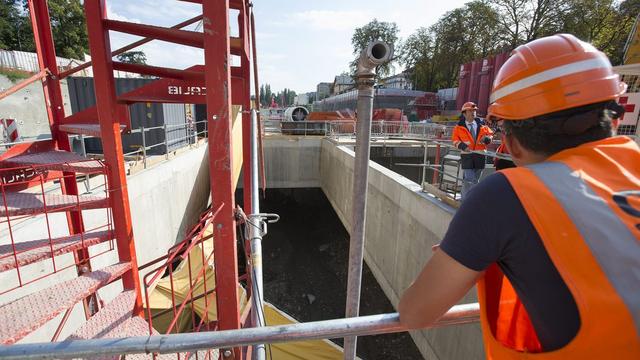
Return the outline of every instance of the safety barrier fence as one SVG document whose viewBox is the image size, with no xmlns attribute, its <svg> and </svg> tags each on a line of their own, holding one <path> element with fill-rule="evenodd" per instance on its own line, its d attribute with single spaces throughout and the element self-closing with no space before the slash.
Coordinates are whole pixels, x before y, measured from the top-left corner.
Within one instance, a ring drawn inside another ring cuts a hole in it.
<svg viewBox="0 0 640 360">
<path fill-rule="evenodd" d="M 0 346 L 0 359 L 64 359 L 102 357 L 109 355 L 117 355 L 151 353 L 157 354 L 193 352 L 210 349 L 220 349 L 223 354 L 230 352 L 229 348 L 236 346 L 244 346 L 265 343 L 276 343 L 308 340 L 342 338 L 348 336 L 362 336 L 401 332 L 411 330 L 402 325 L 398 313 L 384 314 L 284 325 L 221 331 L 144 336 L 114 339 L 77 340 L 60 343 L 44 343 L 22 344 L 10 346 Z M 448 312 L 428 328 L 436 328 L 448 326 L 475 323 L 479 321 L 479 305 L 475 303 L 453 306 Z"/>
<path fill-rule="evenodd" d="M 182 241 L 168 249 L 167 254 L 140 267 L 140 271 L 148 272 L 143 278 L 143 284 L 146 309 L 146 316 L 149 326 L 149 335 L 154 335 L 154 329 L 166 334 L 190 332 L 211 331 L 217 331 L 217 319 L 209 317 L 211 309 L 216 309 L 216 292 L 214 276 L 213 259 L 214 254 L 213 237 L 210 227 L 222 208 L 221 205 L 217 210 L 210 209 L 203 213 L 198 222 L 189 232 Z M 162 292 L 170 298 L 170 307 L 162 309 L 155 309 L 151 295 L 162 281 Z M 212 349 L 199 349 L 204 351 L 200 351 L 193 354 L 197 360 L 199 357 L 210 358 Z M 177 359 L 190 358 L 191 353 L 176 353 Z M 246 312 L 243 316 L 243 323 L 247 316 Z M 238 280 L 244 280 L 243 276 Z"/>
<path fill-rule="evenodd" d="M 150 156 L 146 153 L 152 149 L 159 147 L 164 147 L 165 151 L 165 156 L 167 159 L 172 145 L 183 143 L 198 146 L 200 139 L 208 137 L 207 121 L 204 120 L 190 123 L 178 124 L 165 124 L 161 126 L 151 127 L 145 127 L 142 125 L 137 129 L 132 130 L 129 134 L 141 134 L 141 145 L 134 145 L 138 149 L 123 154 L 126 157 L 135 157 L 137 161 L 142 161 L 145 169 L 147 166 L 147 161 Z M 12 146 L 27 143 L 45 141 L 50 141 L 52 137 L 48 136 L 44 138 L 22 138 L 21 141 L 0 143 L 0 154 L 6 151 Z M 163 142 L 151 145 L 147 145 L 147 133 L 156 130 L 163 130 L 165 135 Z M 79 139 L 81 146 L 81 155 L 86 155 L 84 147 L 84 139 L 94 138 L 93 136 L 81 135 L 70 135 L 70 138 Z M 186 135 L 175 139 L 168 139 L 167 133 L 178 129 L 184 129 Z M 201 124 L 202 130 L 198 131 L 199 124 Z"/>
<path fill-rule="evenodd" d="M 199 146 L 199 138 L 208 138 L 207 120 L 201 120 L 203 121 L 189 122 L 182 124 L 163 124 L 162 126 L 150 127 L 146 127 L 142 124 L 138 129 L 134 129 L 129 133 L 134 134 L 141 134 L 141 145 L 136 145 L 137 149 L 130 152 L 124 153 L 124 157 L 131 156 L 136 156 L 136 160 L 142 160 L 145 169 L 147 166 L 147 160 L 148 156 L 147 151 L 159 147 L 164 147 L 165 151 L 165 158 L 169 158 L 170 149 L 172 145 L 182 143 Z M 151 131 L 160 130 L 160 129 L 164 131 L 164 141 L 153 145 L 147 145 L 146 134 Z M 175 139 L 168 139 L 168 132 L 177 130 L 180 129 L 184 129 L 186 135 Z M 198 124 L 203 124 L 202 126 L 203 130 L 198 131 Z"/>
<path fill-rule="evenodd" d="M 69 164 L 53 163 L 14 167 L 0 168 L 0 235 L 7 241 L 0 245 L 0 269 L 11 274 L 0 288 L 0 295 L 4 294 L 69 268 L 88 264 L 89 260 L 114 249 L 112 212 L 109 206 L 109 192 L 102 190 L 90 195 L 59 195 L 60 186 L 51 186 L 54 180 L 61 184 L 66 180 L 76 181 L 76 174 L 72 172 L 62 172 Z M 57 213 L 71 212 L 79 214 L 80 220 L 78 234 L 59 234 L 53 225 L 60 220 Z M 98 176 L 107 184 L 106 167 L 101 161 L 91 159 L 86 161 L 74 161 L 73 167 L 83 167 L 83 174 L 87 176 Z M 89 247 L 99 243 L 108 244 L 82 257 L 74 256 L 72 261 L 62 261 L 58 255 Z M 84 225 L 83 210 L 93 209 L 92 218 L 104 218 L 99 224 L 89 227 Z M 35 261 L 40 261 L 41 271 L 24 271 L 24 268 Z M 45 234 L 33 239 L 33 233 Z M 45 266 L 47 261 L 51 266 Z M 23 231 L 27 228 L 32 231 Z"/>
</svg>

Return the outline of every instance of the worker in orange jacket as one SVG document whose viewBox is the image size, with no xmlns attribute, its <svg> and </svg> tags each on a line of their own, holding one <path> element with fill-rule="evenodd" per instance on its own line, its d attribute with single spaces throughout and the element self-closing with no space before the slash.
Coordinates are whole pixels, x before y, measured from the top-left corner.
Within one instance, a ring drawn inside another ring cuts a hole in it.
<svg viewBox="0 0 640 360">
<path fill-rule="evenodd" d="M 461 199 L 463 202 L 470 189 L 478 183 L 486 163 L 486 156 L 478 153 L 486 151 L 486 145 L 490 144 L 492 140 L 493 131 L 486 125 L 482 119 L 476 116 L 477 107 L 475 103 L 471 102 L 466 102 L 461 109 L 461 117 L 459 122 L 455 127 L 453 131 L 452 138 L 453 145 L 462 151 L 461 156 L 461 167 L 463 171 L 463 175 L 461 195 Z"/>
<path fill-rule="evenodd" d="M 490 359 L 640 359 L 640 172 L 640 147 L 631 138 L 614 135 L 614 120 L 620 115 L 613 104 L 627 89 L 614 72 L 606 55 L 571 35 L 561 34 L 535 40 L 516 49 L 495 76 L 488 113 L 504 120 L 505 143 L 517 167 L 492 174 L 477 186 L 457 211 L 444 238 L 417 278 L 402 296 L 399 306 L 401 322 L 412 329 L 430 325 L 461 299 L 477 281 L 485 352 Z M 478 213 L 500 213 L 501 217 L 490 222 L 478 221 Z"/>
<path fill-rule="evenodd" d="M 509 155 L 509 151 L 508 151 L 504 137 L 503 126 L 503 119 L 492 119 L 495 124 L 495 135 L 499 134 L 501 138 L 501 142 L 499 146 L 496 150 L 496 154 L 501 155 Z M 497 171 L 509 168 L 516 167 L 515 162 L 514 164 L 512 160 L 496 157 L 494 159 L 494 166 Z"/>
</svg>

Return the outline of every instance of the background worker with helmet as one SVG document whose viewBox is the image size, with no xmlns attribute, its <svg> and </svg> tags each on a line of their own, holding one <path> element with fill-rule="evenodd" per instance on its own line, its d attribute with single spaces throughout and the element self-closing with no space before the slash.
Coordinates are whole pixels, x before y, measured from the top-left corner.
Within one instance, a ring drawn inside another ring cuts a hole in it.
<svg viewBox="0 0 640 360">
<path fill-rule="evenodd" d="M 624 136 L 612 137 L 612 120 L 620 117 L 613 103 L 627 88 L 613 72 L 606 55 L 571 35 L 561 34 L 535 40 L 517 48 L 496 75 L 489 114 L 503 119 L 506 145 L 518 167 L 501 171 L 488 177 L 472 191 L 456 213 L 442 242 L 412 285 L 403 294 L 399 306 L 401 320 L 407 327 L 418 328 L 430 324 L 464 296 L 477 281 L 485 350 L 489 359 L 619 359 L 640 359 L 640 181 L 640 149 L 634 141 Z M 478 213 L 498 213 L 502 214 L 497 221 L 485 222 L 478 220 Z"/>
<path fill-rule="evenodd" d="M 486 145 L 491 143 L 493 132 L 489 127 L 484 124 L 484 121 L 476 116 L 477 107 L 475 103 L 471 102 L 466 102 L 461 109 L 461 117 L 459 122 L 453 130 L 452 139 L 453 145 L 462 151 L 461 158 L 461 167 L 463 170 L 463 177 L 461 195 L 463 201 L 470 189 L 477 184 L 485 167 L 486 157 L 481 154 L 470 152 L 473 151 L 486 151 Z"/>
</svg>

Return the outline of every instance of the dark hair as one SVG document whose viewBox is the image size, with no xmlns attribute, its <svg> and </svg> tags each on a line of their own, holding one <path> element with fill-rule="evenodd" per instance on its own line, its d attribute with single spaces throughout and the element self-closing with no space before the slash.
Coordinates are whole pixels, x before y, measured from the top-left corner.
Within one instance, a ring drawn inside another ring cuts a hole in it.
<svg viewBox="0 0 640 360">
<path fill-rule="evenodd" d="M 611 119 L 620 116 L 613 110 L 615 102 L 610 101 L 573 108 L 524 120 L 505 120 L 503 125 L 506 135 L 512 134 L 522 146 L 534 152 L 549 156 L 563 150 L 575 147 L 582 144 L 603 139 L 612 136 Z"/>
</svg>

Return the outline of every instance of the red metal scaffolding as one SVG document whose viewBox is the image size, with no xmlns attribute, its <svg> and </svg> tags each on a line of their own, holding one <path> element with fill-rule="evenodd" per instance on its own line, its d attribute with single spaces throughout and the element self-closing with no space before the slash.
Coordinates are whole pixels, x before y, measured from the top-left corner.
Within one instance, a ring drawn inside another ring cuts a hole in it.
<svg viewBox="0 0 640 360">
<path fill-rule="evenodd" d="M 248 314 L 241 314 L 237 288 L 239 279 L 237 263 L 234 164 L 233 143 L 231 113 L 232 105 L 241 105 L 244 189 L 250 188 L 250 128 L 252 50 L 254 77 L 257 72 L 255 57 L 255 35 L 252 5 L 248 0 L 224 0 L 220 1 L 182 0 L 202 5 L 202 14 L 177 24 L 171 28 L 107 19 L 106 0 L 84 0 L 84 6 L 92 61 L 61 73 L 58 67 L 48 8 L 46 0 L 28 0 L 29 8 L 41 72 L 10 90 L 14 92 L 34 81 L 42 80 L 52 138 L 50 142 L 17 146 L 0 157 L 0 169 L 3 173 L 2 190 L 4 214 L 10 230 L 11 216 L 24 215 L 18 211 L 10 212 L 9 207 L 16 197 L 12 189 L 40 186 L 45 215 L 51 211 L 66 212 L 70 236 L 64 239 L 48 238 L 38 245 L 43 248 L 19 246 L 12 240 L 6 256 L 0 257 L 0 265 L 19 270 L 26 256 L 35 259 L 51 258 L 55 271 L 55 257 L 62 249 L 75 254 L 79 274 L 91 271 L 88 246 L 114 238 L 120 263 L 132 264 L 121 274 L 127 300 L 134 293 L 136 298 L 133 314 L 142 315 L 142 287 L 139 278 L 122 146 L 121 131 L 130 129 L 129 105 L 139 102 L 206 104 L 212 205 L 206 221 L 212 224 L 215 251 L 211 253 L 215 264 L 215 286 L 217 315 L 215 329 L 240 329 Z M 116 62 L 112 57 L 153 40 L 204 49 L 204 63 L 181 69 Z M 87 173 L 87 169 L 105 176 L 106 196 L 101 207 L 107 208 L 108 220 L 106 228 L 86 230 L 82 220 L 82 210 L 88 208 L 78 191 L 76 173 Z M 60 80 L 90 66 L 93 66 L 96 106 L 72 115 L 65 115 Z M 87 166 L 82 158 L 72 163 L 65 161 L 48 161 L 46 172 L 34 167 L 45 152 L 51 156 L 57 156 L 56 150 L 72 155 L 69 134 L 100 135 L 105 159 Z M 159 77 L 156 81 L 125 94 L 117 95 L 114 84 L 114 69 Z M 70 196 L 60 207 L 47 209 L 44 183 L 59 178 L 63 196 Z M 144 38 L 112 52 L 109 33 L 113 31 L 136 35 Z M 251 215 L 251 192 L 244 191 L 244 211 Z M 203 32 L 183 29 L 202 20 Z M 236 347 L 232 354 L 238 359 L 249 355 Z M 237 25 L 239 37 L 230 36 L 229 25 Z M 207 318 L 193 328 L 212 327 Z M 6 176 L 21 176 L 20 181 L 6 182 Z M 88 308 L 88 297 L 84 307 L 89 318 L 95 312 Z M 232 66 L 232 55 L 239 58 L 239 66 Z M 165 259 L 169 267 L 176 250 Z M 238 13 L 237 18 L 230 20 L 230 9 Z M 23 155 L 23 163 L 9 162 Z M 258 84 L 256 75 L 254 84 L 257 95 Z M 73 239 L 74 247 L 66 246 Z M 96 230 L 107 232 L 95 235 Z"/>
</svg>

